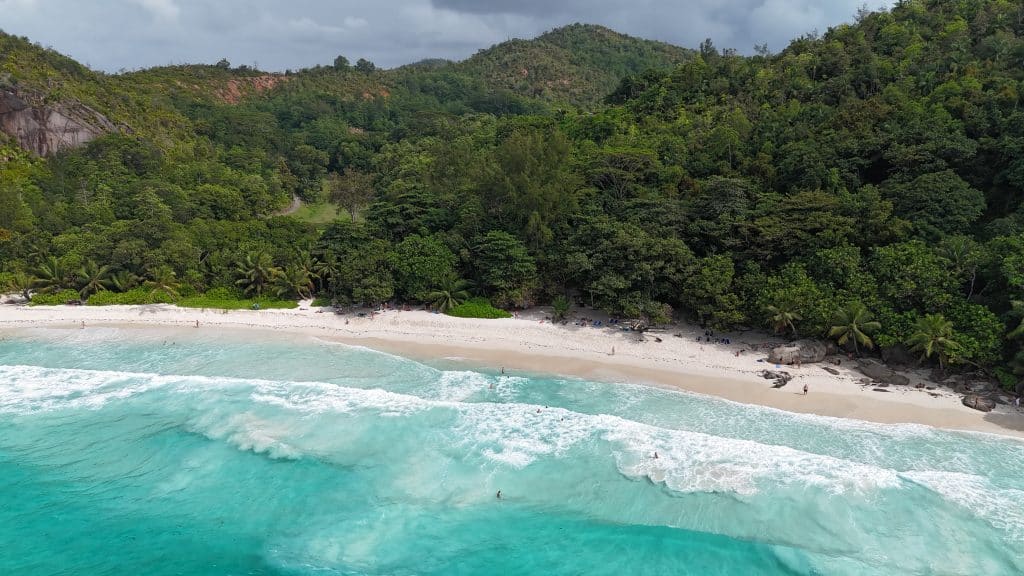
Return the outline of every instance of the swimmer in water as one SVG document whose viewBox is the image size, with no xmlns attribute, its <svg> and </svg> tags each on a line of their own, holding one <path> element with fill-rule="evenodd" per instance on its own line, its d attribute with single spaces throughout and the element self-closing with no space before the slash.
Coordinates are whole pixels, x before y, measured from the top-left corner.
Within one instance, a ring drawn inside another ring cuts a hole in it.
<svg viewBox="0 0 1024 576">
<path fill-rule="evenodd" d="M 499 489 L 496 494 L 496 499 L 500 500 L 502 497 L 502 491 Z"/>
</svg>

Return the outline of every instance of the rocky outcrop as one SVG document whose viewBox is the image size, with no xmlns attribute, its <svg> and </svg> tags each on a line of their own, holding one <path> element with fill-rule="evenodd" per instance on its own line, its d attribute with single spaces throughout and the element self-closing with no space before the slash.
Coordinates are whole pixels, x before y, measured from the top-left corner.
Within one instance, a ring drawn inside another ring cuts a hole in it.
<svg viewBox="0 0 1024 576">
<path fill-rule="evenodd" d="M 784 364 L 789 365 L 799 363 L 803 364 L 821 362 L 827 355 L 833 351 L 830 345 L 820 341 L 814 340 L 799 340 L 792 343 L 772 349 L 768 357 L 768 361 L 775 364 Z"/>
<path fill-rule="evenodd" d="M 0 88 L 0 130 L 14 139 L 22 148 L 42 156 L 50 155 L 61 150 L 78 147 L 104 134 L 116 131 L 117 127 L 100 113 L 80 103 L 66 104 L 52 104 L 36 103 L 21 94 L 14 88 Z"/>
<path fill-rule="evenodd" d="M 987 381 L 978 381 L 964 380 L 954 388 L 955 392 L 966 395 L 982 395 L 989 396 L 998 391 L 999 389 L 995 383 Z"/>
<path fill-rule="evenodd" d="M 793 376 L 787 372 L 781 371 L 776 371 L 764 370 L 759 373 L 761 377 L 762 377 L 768 380 L 773 380 L 773 388 L 782 388 L 792 380 Z"/>
<path fill-rule="evenodd" d="M 881 355 L 884 362 L 889 366 L 908 367 L 915 365 L 917 361 L 917 357 L 910 353 L 907 348 L 901 345 L 894 345 L 896 346 L 886 347 L 881 349 Z"/>
<path fill-rule="evenodd" d="M 907 377 L 897 373 L 883 364 L 874 360 L 866 359 L 858 362 L 858 369 L 864 374 L 874 381 L 894 385 L 909 385 L 910 381 Z"/>
<path fill-rule="evenodd" d="M 990 412 L 995 408 L 996 404 L 995 400 L 991 399 L 992 398 L 976 395 L 968 395 L 962 398 L 963 405 L 984 412 Z"/>
</svg>

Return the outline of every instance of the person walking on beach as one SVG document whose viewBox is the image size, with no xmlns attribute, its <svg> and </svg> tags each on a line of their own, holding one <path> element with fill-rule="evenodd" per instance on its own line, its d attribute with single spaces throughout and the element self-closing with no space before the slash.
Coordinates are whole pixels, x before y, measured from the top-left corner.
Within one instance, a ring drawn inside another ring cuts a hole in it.
<svg viewBox="0 0 1024 576">
<path fill-rule="evenodd" d="M 803 389 L 803 395 L 807 395 L 808 393 L 808 385 L 806 384 L 804 384 Z"/>
<path fill-rule="evenodd" d="M 615 348 L 616 347 L 612 346 L 611 351 L 611 355 L 615 356 Z"/>
<path fill-rule="evenodd" d="M 195 327 L 198 328 L 200 327 L 200 323 L 198 319 L 196 321 Z"/>
</svg>

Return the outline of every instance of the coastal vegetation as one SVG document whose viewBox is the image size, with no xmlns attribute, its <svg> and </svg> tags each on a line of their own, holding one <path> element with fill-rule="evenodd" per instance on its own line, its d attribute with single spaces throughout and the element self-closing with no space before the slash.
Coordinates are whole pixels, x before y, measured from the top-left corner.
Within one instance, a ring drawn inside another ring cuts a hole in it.
<svg viewBox="0 0 1024 576">
<path fill-rule="evenodd" d="M 596 27 L 572 26 L 533 40 L 502 43 L 462 63 L 426 62 L 389 71 L 339 58 L 331 65 L 271 76 L 243 66 L 177 66 L 106 76 L 14 36 L 0 35 L 0 83 L 40 106 L 76 102 L 103 113 L 119 130 L 43 158 L 21 149 L 13 136 L 0 136 L 0 271 L 12 291 L 31 292 L 35 303 L 166 301 L 270 306 L 314 295 L 329 303 L 377 305 L 395 298 L 461 315 L 532 305 L 572 302 L 655 323 L 678 317 L 718 329 L 760 325 L 790 335 L 829 337 L 859 353 L 901 346 L 942 367 L 979 366 L 1012 385 L 1024 371 L 1021 302 L 1024 295 L 1024 7 L 1005 0 L 906 0 L 887 11 L 860 11 L 855 22 L 796 39 L 782 51 L 745 56 L 705 41 L 694 52 L 634 39 Z M 295 198 L 316 210 L 275 216 Z"/>
</svg>

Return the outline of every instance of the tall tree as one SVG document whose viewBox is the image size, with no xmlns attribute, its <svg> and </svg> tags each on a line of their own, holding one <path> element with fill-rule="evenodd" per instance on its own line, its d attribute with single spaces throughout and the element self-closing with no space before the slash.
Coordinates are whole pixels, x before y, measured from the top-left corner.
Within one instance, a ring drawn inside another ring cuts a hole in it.
<svg viewBox="0 0 1024 576">
<path fill-rule="evenodd" d="M 794 336 L 798 335 L 795 322 L 802 319 L 801 314 L 797 312 L 793 303 L 789 302 L 781 302 L 777 304 L 766 306 L 765 311 L 767 322 L 777 334 L 782 334 L 786 332 L 792 332 Z"/>
<path fill-rule="evenodd" d="M 453 273 L 444 276 L 432 292 L 426 295 L 427 301 L 435 308 L 443 313 L 457 306 L 469 298 L 468 282 L 458 278 Z"/>
<path fill-rule="evenodd" d="M 35 275 L 37 280 L 36 285 L 39 290 L 46 293 L 56 292 L 69 286 L 69 278 L 63 265 L 58 261 L 56 257 L 50 256 L 36 268 Z"/>
<path fill-rule="evenodd" d="M 938 359 L 941 369 L 945 370 L 952 354 L 958 350 L 959 346 L 953 339 L 953 324 L 941 314 L 930 314 L 918 318 L 915 324 L 914 331 L 907 342 L 913 352 L 921 352 L 921 360 L 929 359 L 934 356 Z"/>
<path fill-rule="evenodd" d="M 171 299 L 177 298 L 179 294 L 178 290 L 179 286 L 175 272 L 168 266 L 161 266 L 152 271 L 148 280 L 144 283 L 143 287 L 150 292 L 151 297 L 155 297 L 162 296 Z"/>
<path fill-rule="evenodd" d="M 111 272 L 109 266 L 99 266 L 94 260 L 88 260 L 79 270 L 77 275 L 79 294 L 82 299 L 86 299 L 91 295 L 97 292 L 107 290 L 111 284 L 110 281 Z"/>
<path fill-rule="evenodd" d="M 281 270 L 274 266 L 272 257 L 265 251 L 249 252 L 236 266 L 235 270 L 237 278 L 236 285 L 242 287 L 247 295 L 253 295 L 258 298 L 262 297 L 264 292 L 281 274 Z"/>
<path fill-rule="evenodd" d="M 873 315 L 861 302 L 849 302 L 844 308 L 837 311 L 828 334 L 830 338 L 834 338 L 840 346 L 846 346 L 849 342 L 853 345 L 855 354 L 859 355 L 859 345 L 871 350 L 875 345 L 869 335 L 880 329 L 882 325 L 873 319 Z"/>
<path fill-rule="evenodd" d="M 333 173 L 328 177 L 329 190 L 331 200 L 346 210 L 353 222 L 361 210 L 371 203 L 375 194 L 373 186 L 373 175 L 349 168 L 348 168 L 341 175 Z"/>
</svg>

